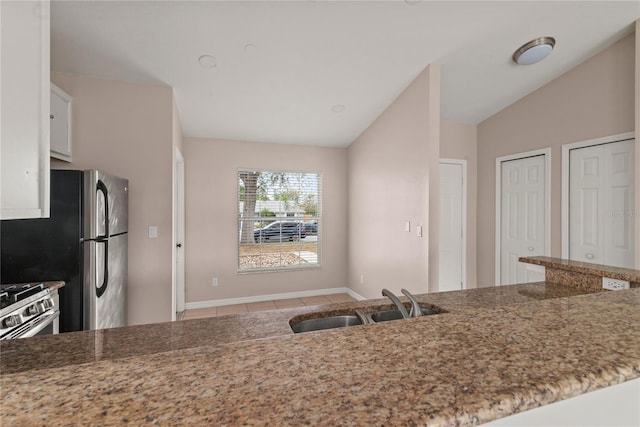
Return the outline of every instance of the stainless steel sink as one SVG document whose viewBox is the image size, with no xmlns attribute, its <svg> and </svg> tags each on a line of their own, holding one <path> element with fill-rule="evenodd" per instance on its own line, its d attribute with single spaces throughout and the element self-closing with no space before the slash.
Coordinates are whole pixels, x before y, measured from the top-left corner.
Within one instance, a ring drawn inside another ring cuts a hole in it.
<svg viewBox="0 0 640 427">
<path fill-rule="evenodd" d="M 361 320 L 356 316 L 352 315 L 341 315 L 339 316 L 335 316 L 304 320 L 291 324 L 291 328 L 294 333 L 298 333 L 329 329 L 360 325 L 362 324 Z"/>
<path fill-rule="evenodd" d="M 353 310 L 346 310 L 339 312 L 327 313 L 316 313 L 313 315 L 320 316 L 325 315 L 325 317 L 321 317 L 299 320 L 301 316 L 290 319 L 289 323 L 291 328 L 294 333 L 300 333 L 353 326 L 370 324 L 403 319 L 401 311 L 391 305 L 383 305 L 379 306 L 369 307 L 355 310 L 355 316 Z M 433 315 L 446 311 L 434 306 L 420 307 L 423 316 Z"/>
<path fill-rule="evenodd" d="M 375 322 L 380 322 L 403 319 L 402 313 L 398 310 L 387 310 L 383 311 L 374 312 L 369 314 L 370 318 Z M 440 312 L 435 310 L 430 309 L 422 308 L 422 315 L 432 315 L 437 314 Z"/>
</svg>

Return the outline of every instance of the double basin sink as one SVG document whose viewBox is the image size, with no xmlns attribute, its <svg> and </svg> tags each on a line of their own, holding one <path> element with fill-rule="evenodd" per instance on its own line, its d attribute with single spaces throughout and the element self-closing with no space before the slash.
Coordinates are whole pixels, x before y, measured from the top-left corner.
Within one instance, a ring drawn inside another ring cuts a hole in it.
<svg viewBox="0 0 640 427">
<path fill-rule="evenodd" d="M 294 333 L 299 333 L 353 326 L 405 319 L 408 313 L 410 317 L 418 317 L 413 315 L 413 311 L 418 305 L 416 301 L 415 306 L 402 304 L 404 307 L 404 314 L 401 307 L 398 306 L 401 304 L 398 300 L 394 301 L 396 308 L 389 305 L 373 307 L 369 307 L 361 310 L 352 310 L 341 312 L 333 312 L 328 316 L 321 316 L 323 313 L 318 313 L 319 317 L 308 319 L 297 317 L 290 320 L 290 326 Z M 446 312 L 438 307 L 420 305 L 421 315 L 426 316 Z"/>
</svg>

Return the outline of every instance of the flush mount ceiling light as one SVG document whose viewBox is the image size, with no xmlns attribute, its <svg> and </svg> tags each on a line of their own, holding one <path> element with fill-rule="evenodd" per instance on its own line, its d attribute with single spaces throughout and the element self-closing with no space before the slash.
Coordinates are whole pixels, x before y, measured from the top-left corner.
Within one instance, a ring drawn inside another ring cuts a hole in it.
<svg viewBox="0 0 640 427">
<path fill-rule="evenodd" d="M 217 62 L 216 58 L 210 55 L 201 55 L 198 60 L 200 64 L 203 68 L 206 68 L 211 69 L 216 67 L 217 66 Z"/>
<path fill-rule="evenodd" d="M 335 113 L 340 113 L 344 111 L 345 110 L 345 106 L 341 104 L 338 104 L 331 107 L 331 111 L 332 111 Z"/>
<path fill-rule="evenodd" d="M 548 56 L 554 48 L 556 42 L 553 37 L 539 37 L 523 45 L 515 51 L 512 58 L 514 62 L 520 65 L 530 65 L 539 62 Z"/>
</svg>

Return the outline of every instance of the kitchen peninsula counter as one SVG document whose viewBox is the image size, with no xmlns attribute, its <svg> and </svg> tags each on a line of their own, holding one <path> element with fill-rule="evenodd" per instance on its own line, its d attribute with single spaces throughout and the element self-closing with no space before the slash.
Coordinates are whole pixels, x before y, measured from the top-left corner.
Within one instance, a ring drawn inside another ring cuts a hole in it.
<svg viewBox="0 0 640 427">
<path fill-rule="evenodd" d="M 388 303 L 380 300 L 281 310 L 98 331 L 79 332 L 0 343 L 0 386 L 3 391 L 0 413 L 3 425 L 62 424 L 105 425 L 126 423 L 172 425 L 187 423 L 217 425 L 257 424 L 278 425 L 408 425 L 474 425 L 640 377 L 640 289 L 593 293 L 560 285 L 540 283 L 421 295 L 418 299 L 448 311 L 434 316 L 293 335 L 287 322 L 294 317 L 312 317 L 319 311 L 336 313 Z M 36 361 L 28 361 L 24 355 L 37 350 Z"/>
</svg>

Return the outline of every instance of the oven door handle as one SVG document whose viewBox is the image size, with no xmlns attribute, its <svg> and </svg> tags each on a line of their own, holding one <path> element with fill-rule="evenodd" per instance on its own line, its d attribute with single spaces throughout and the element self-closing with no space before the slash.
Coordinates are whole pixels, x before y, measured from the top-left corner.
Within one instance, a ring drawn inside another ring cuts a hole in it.
<svg viewBox="0 0 640 427">
<path fill-rule="evenodd" d="M 47 314 L 46 312 L 38 318 L 40 319 L 45 316 L 48 318 L 39 321 L 37 326 L 27 330 L 24 334 L 19 335 L 17 338 L 25 338 L 32 337 L 38 334 L 42 330 L 46 327 L 50 325 L 55 319 L 59 317 L 60 313 L 59 309 Z"/>
</svg>

